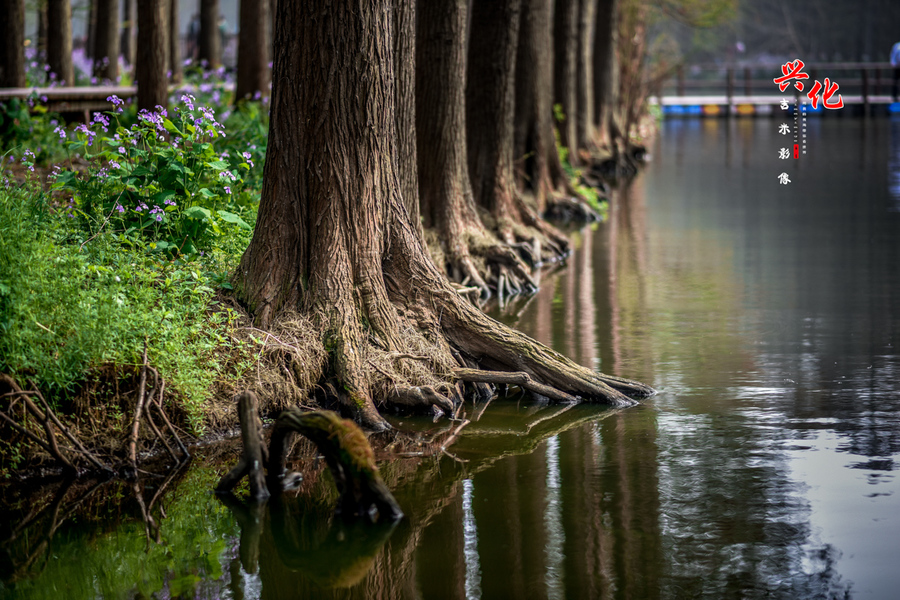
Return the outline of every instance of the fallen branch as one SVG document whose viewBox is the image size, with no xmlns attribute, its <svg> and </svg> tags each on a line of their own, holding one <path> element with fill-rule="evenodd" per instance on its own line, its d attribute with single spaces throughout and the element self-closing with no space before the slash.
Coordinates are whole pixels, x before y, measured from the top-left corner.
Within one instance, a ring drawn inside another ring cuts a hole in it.
<svg viewBox="0 0 900 600">
<path fill-rule="evenodd" d="M 522 388 L 558 401 L 571 402 L 577 402 L 577 397 L 547 385 L 535 381 L 529 374 L 522 372 L 487 371 L 476 369 L 456 368 L 453 372 L 454 376 L 463 381 L 482 383 L 517 385 Z"/>
<path fill-rule="evenodd" d="M 136 456 L 136 451 L 140 422 L 141 417 L 145 400 L 148 364 L 147 351 L 147 341 L 145 337 L 142 359 L 138 398 L 133 421 L 132 430 L 129 439 L 129 456 L 132 468 L 137 471 Z"/>
</svg>

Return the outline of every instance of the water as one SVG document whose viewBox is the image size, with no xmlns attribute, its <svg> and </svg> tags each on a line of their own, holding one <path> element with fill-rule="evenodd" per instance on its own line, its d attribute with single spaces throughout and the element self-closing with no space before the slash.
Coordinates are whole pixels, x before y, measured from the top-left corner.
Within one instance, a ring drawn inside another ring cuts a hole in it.
<svg viewBox="0 0 900 600">
<path fill-rule="evenodd" d="M 648 169 L 621 194 L 606 223 L 576 235 L 577 249 L 567 268 L 545 276 L 540 294 L 496 311 L 497 316 L 589 366 L 649 382 L 661 392 L 641 406 L 617 412 L 591 406 L 543 406 L 522 398 L 499 400 L 479 409 L 447 456 L 401 459 L 382 468 L 408 517 L 395 528 L 342 527 L 328 518 L 335 498 L 328 477 L 315 470 L 299 497 L 258 510 L 227 506 L 208 493 L 217 476 L 213 467 L 197 467 L 175 478 L 150 509 L 160 533 L 144 522 L 134 489 L 120 482 L 97 489 L 67 489 L 55 516 L 53 504 L 0 553 L 0 598 L 298 598 L 894 598 L 900 581 L 900 491 L 895 473 L 900 467 L 900 361 L 896 347 L 900 306 L 900 121 L 831 118 L 810 121 L 808 155 L 790 167 L 776 157 L 782 140 L 771 120 L 686 120 L 665 123 Z M 162 483 L 152 480 L 139 493 L 149 505 Z M 442 426 L 403 419 L 431 436 Z M 777 175 L 788 167 L 792 184 L 778 186 Z M 16 509 L 13 522 L 44 504 Z"/>
</svg>

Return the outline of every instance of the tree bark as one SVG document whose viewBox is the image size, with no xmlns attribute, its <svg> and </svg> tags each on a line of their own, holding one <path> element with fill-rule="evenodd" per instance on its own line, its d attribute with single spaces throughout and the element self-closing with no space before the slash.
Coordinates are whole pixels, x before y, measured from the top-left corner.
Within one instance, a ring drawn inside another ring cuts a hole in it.
<svg viewBox="0 0 900 600">
<path fill-rule="evenodd" d="M 395 80 L 395 120 L 399 166 L 400 191 L 413 224 L 421 228 L 416 139 L 416 0 L 396 0 L 393 9 L 393 41 Z"/>
<path fill-rule="evenodd" d="M 575 118 L 577 147 L 571 150 L 579 155 L 579 163 L 585 163 L 583 154 L 589 154 L 590 149 L 589 145 L 593 139 L 593 59 L 593 41 L 597 0 L 579 0 L 578 39 L 578 49 L 576 63 L 576 111 Z"/>
<path fill-rule="evenodd" d="M 172 83 L 180 83 L 183 79 L 183 73 L 181 47 L 181 39 L 179 21 L 179 4 L 178 0 L 170 0 L 168 6 L 168 34 L 169 48 L 168 52 L 169 64 L 169 78 Z"/>
<path fill-rule="evenodd" d="M 24 31 L 25 27 L 25 15 L 24 0 L 0 0 L 0 14 L 4 14 L 0 39 L 0 88 L 6 88 L 25 87 Z"/>
<path fill-rule="evenodd" d="M 260 96 L 267 96 L 269 92 L 269 75 L 266 28 L 269 20 L 268 11 L 268 0 L 241 0 L 240 5 L 237 74 L 235 97 L 235 102 L 248 98 Z"/>
<path fill-rule="evenodd" d="M 200 61 L 205 61 L 208 69 L 217 69 L 221 63 L 221 46 L 218 25 L 220 6 L 219 0 L 200 0 L 200 28 L 198 46 L 199 52 L 198 57 Z"/>
<path fill-rule="evenodd" d="M 292 365 L 319 389 L 331 389 L 346 412 L 371 429 L 387 428 L 373 401 L 386 400 L 391 384 L 374 389 L 375 370 L 369 368 L 368 357 L 395 356 L 401 348 L 416 347 L 429 354 L 430 374 L 452 382 L 454 368 L 467 357 L 490 368 L 525 372 L 534 380 L 574 395 L 615 404 L 631 404 L 621 391 L 644 397 L 653 391 L 643 385 L 594 373 L 485 316 L 478 308 L 460 295 L 432 263 L 401 199 L 396 137 L 391 0 L 334 0 L 328 4 L 306 0 L 280 0 L 277 8 L 270 134 L 258 217 L 254 234 L 234 276 L 235 292 L 261 327 L 291 327 L 292 319 L 280 318 L 283 311 L 298 311 L 317 328 L 325 356 Z M 396 383 L 419 385 L 399 376 Z"/>
<path fill-rule="evenodd" d="M 93 76 L 101 80 L 108 80 L 114 83 L 118 75 L 119 37 L 119 0 L 94 0 L 97 10 L 94 37 L 95 42 L 93 55 L 94 61 Z"/>
<path fill-rule="evenodd" d="M 528 257 L 535 264 L 564 255 L 568 249 L 567 238 L 538 217 L 534 211 L 525 205 L 516 187 L 513 164 L 515 107 L 515 68 L 521 7 L 521 0 L 476 0 L 473 7 L 471 39 L 469 45 L 469 67 L 466 94 L 466 107 L 469 171 L 476 204 L 488 211 L 496 224 L 496 231 L 501 241 L 511 245 L 521 243 L 529 244 Z M 544 252 L 544 256 L 536 256 L 538 248 Z"/>
<path fill-rule="evenodd" d="M 122 25 L 120 46 L 122 55 L 126 63 L 130 66 L 134 65 L 135 55 L 135 38 L 137 11 L 135 4 L 136 0 L 124 0 L 124 17 Z"/>
<path fill-rule="evenodd" d="M 48 0 L 48 54 L 47 58 L 51 73 L 56 74 L 56 79 L 62 85 L 74 85 L 74 68 L 72 58 L 72 20 L 71 5 L 69 0 Z"/>
<path fill-rule="evenodd" d="M 47 0 L 41 0 L 37 6 L 37 48 L 39 56 L 43 57 L 47 56 L 48 21 L 47 14 Z"/>
<path fill-rule="evenodd" d="M 499 227 L 501 238 L 510 243 L 514 242 L 511 231 L 513 196 L 515 192 L 513 166 L 514 87 L 515 63 L 521 0 L 476 0 L 473 5 L 472 33 L 469 45 L 469 66 L 466 93 L 466 108 L 469 170 L 476 202 L 500 220 Z"/>
<path fill-rule="evenodd" d="M 616 58 L 615 47 L 615 34 L 617 26 L 617 0 L 599 0 L 597 5 L 594 44 L 593 78 L 594 96 L 594 104 L 593 117 L 596 130 L 595 135 L 598 145 L 609 147 L 611 143 L 608 122 L 614 106 L 614 88 L 613 84 Z"/>
<path fill-rule="evenodd" d="M 96 39 L 96 35 L 98 8 L 98 0 L 87 0 L 88 8 L 87 13 L 85 42 L 84 47 L 85 53 L 85 57 L 93 59 L 97 56 L 95 55 Z"/>
<path fill-rule="evenodd" d="M 578 0 L 557 0 L 554 17 L 554 104 L 560 105 L 564 119 L 559 123 L 560 141 L 569 151 L 569 160 L 572 165 L 577 165 L 577 150 L 578 146 L 576 121 L 577 117 L 577 86 L 576 82 L 578 41 Z"/>
<path fill-rule="evenodd" d="M 135 78 L 137 86 L 137 109 L 153 110 L 157 105 L 165 107 L 168 105 L 168 83 L 166 75 L 167 63 L 167 29 L 168 25 L 166 11 L 168 0 L 139 0 L 137 8 L 138 31 L 137 42 L 137 54 L 135 68 Z"/>
<path fill-rule="evenodd" d="M 578 196 L 562 166 L 556 143 L 552 109 L 553 82 L 552 37 L 552 0 L 523 0 L 521 25 L 516 64 L 516 84 L 514 147 L 520 189 L 529 188 L 533 193 L 537 210 L 540 215 L 557 204 L 571 205 L 577 201 L 584 207 L 584 200 L 572 200 Z M 581 212 L 590 213 L 585 206 Z"/>
</svg>

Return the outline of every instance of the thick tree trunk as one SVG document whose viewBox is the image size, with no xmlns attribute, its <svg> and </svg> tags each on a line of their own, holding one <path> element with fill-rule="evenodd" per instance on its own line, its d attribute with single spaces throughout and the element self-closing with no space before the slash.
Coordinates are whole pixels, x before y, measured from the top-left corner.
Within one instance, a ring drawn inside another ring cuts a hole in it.
<svg viewBox="0 0 900 600">
<path fill-rule="evenodd" d="M 520 0 L 476 0 L 473 9 L 471 39 L 469 45 L 469 66 L 466 94 L 466 107 L 469 171 L 476 203 L 491 214 L 500 240 L 510 245 L 522 242 L 532 247 L 527 252 L 533 263 L 540 263 L 545 258 L 557 258 L 568 251 L 567 238 L 540 219 L 534 211 L 525 205 L 516 187 L 513 164 L 515 107 L 515 67 L 521 4 Z"/>
<path fill-rule="evenodd" d="M 521 25 L 516 64 L 516 84 L 514 150 L 520 189 L 529 188 L 533 193 L 539 214 L 560 212 L 568 216 L 589 219 L 595 216 L 593 212 L 577 194 L 562 166 L 556 144 L 552 112 L 553 77 L 551 23 L 552 17 L 552 0 L 523 0 Z M 562 206 L 566 207 L 565 211 L 557 211 Z"/>
<path fill-rule="evenodd" d="M 594 44 L 593 78 L 594 96 L 594 108 L 593 112 L 594 124 L 596 128 L 595 139 L 600 146 L 610 147 L 610 142 L 608 121 L 615 105 L 614 98 L 614 87 L 613 83 L 616 59 L 615 46 L 615 34 L 617 27 L 617 0 L 599 0 L 597 5 Z"/>
<path fill-rule="evenodd" d="M 469 64 L 466 94 L 466 108 L 469 170 L 476 203 L 483 207 L 498 219 L 501 238 L 510 243 L 514 242 L 512 228 L 515 187 L 513 170 L 514 84 L 516 49 L 518 40 L 521 0 L 476 0 L 473 6 L 471 38 L 469 44 Z"/>
<path fill-rule="evenodd" d="M 578 39 L 578 49 L 576 63 L 576 132 L 577 148 L 572 149 L 579 157 L 579 162 L 585 162 L 585 153 L 589 157 L 590 145 L 593 139 L 593 67 L 594 53 L 593 42 L 597 0 L 579 0 Z"/>
<path fill-rule="evenodd" d="M 3 16 L 2 30 L 0 30 L 0 88 L 25 87 L 25 79 L 24 37 L 25 19 L 24 0 L 0 0 L 0 12 Z"/>
<path fill-rule="evenodd" d="M 74 84 L 74 70 L 72 58 L 72 22 L 71 5 L 69 0 L 48 0 L 48 53 L 47 60 L 50 67 L 50 72 L 56 74 L 56 80 L 70 86 Z"/>
<path fill-rule="evenodd" d="M 639 396 L 653 392 L 646 386 L 594 373 L 488 318 L 451 286 L 430 260 L 401 198 L 395 133 L 392 16 L 390 0 L 334 0 L 326 7 L 308 0 L 280 0 L 277 8 L 271 125 L 259 212 L 253 238 L 234 277 L 236 292 L 262 327 L 291 327 L 292 319 L 279 319 L 279 311 L 298 311 L 319 330 L 310 343 L 320 339 L 325 358 L 297 361 L 292 368 L 319 389 L 331 390 L 346 410 L 371 429 L 388 427 L 373 404 L 399 385 L 418 385 L 411 370 L 396 370 L 379 389 L 373 383 L 385 367 L 377 367 L 378 356 L 397 362 L 410 356 L 399 351 L 409 348 L 428 354 L 428 376 L 452 380 L 454 368 L 462 362 L 489 364 L 496 369 L 522 371 L 535 380 L 577 396 L 614 403 L 631 403 L 617 388 Z"/>
<path fill-rule="evenodd" d="M 179 21 L 179 4 L 178 0 L 169 0 L 168 9 L 168 34 L 169 48 L 168 52 L 169 72 L 169 79 L 174 83 L 180 83 L 183 78 L 183 74 L 181 48 L 181 41 Z"/>
<path fill-rule="evenodd" d="M 579 0 L 557 0 L 555 10 L 554 21 L 554 104 L 560 105 L 565 119 L 559 125 L 561 144 L 569 149 L 569 160 L 573 165 L 577 165 L 577 153 L 578 143 L 576 122 L 577 118 L 577 86 L 576 82 L 578 41 L 578 16 Z"/>
<path fill-rule="evenodd" d="M 94 37 L 95 41 L 94 50 L 94 65 L 93 76 L 101 80 L 108 80 L 114 83 L 118 75 L 119 35 L 119 0 L 93 0 L 97 7 L 96 24 Z"/>
<path fill-rule="evenodd" d="M 268 8 L 268 0 L 240 0 L 237 76 L 235 95 L 235 101 L 269 94 L 269 75 L 266 28 L 269 21 Z"/>
<path fill-rule="evenodd" d="M 417 141 L 420 205 L 425 226 L 436 231 L 440 239 L 448 275 L 456 281 L 468 281 L 479 287 L 483 296 L 490 295 L 488 281 L 496 282 L 500 270 L 489 265 L 480 268 L 475 262 L 507 255 L 508 261 L 493 259 L 497 268 L 506 264 L 515 266 L 517 258 L 496 241 L 483 225 L 478 215 L 471 189 L 467 161 L 465 102 L 465 32 L 467 20 L 466 4 L 457 0 L 436 0 L 419 5 L 417 63 L 428 67 L 416 70 Z"/>
<path fill-rule="evenodd" d="M 221 63 L 221 46 L 218 25 L 220 6 L 219 0 L 200 0 L 200 26 L 198 46 L 199 52 L 198 58 L 202 61 L 206 60 L 208 69 L 217 69 Z"/>
<path fill-rule="evenodd" d="M 47 10 L 47 0 L 41 0 L 37 6 L 37 45 L 38 55 L 42 57 L 46 57 L 47 53 L 48 23 Z"/>
<path fill-rule="evenodd" d="M 396 0 L 393 9 L 393 40 L 395 79 L 395 118 L 401 194 L 413 224 L 421 227 L 419 203 L 419 189 L 416 144 L 416 0 Z"/>
<path fill-rule="evenodd" d="M 124 16 L 122 25 L 120 46 L 122 55 L 126 63 L 130 66 L 134 64 L 135 54 L 135 37 L 137 13 L 136 4 L 136 0 L 124 0 Z"/>
<path fill-rule="evenodd" d="M 98 10 L 98 0 L 88 0 L 88 8 L 87 13 L 85 42 L 84 47 L 86 57 L 92 59 L 96 57 L 95 53 L 96 41 L 96 34 Z"/>
<path fill-rule="evenodd" d="M 153 110 L 158 105 L 166 107 L 168 103 L 168 83 L 166 75 L 167 63 L 167 4 L 169 0 L 139 0 L 137 18 L 138 22 L 137 53 L 135 68 L 135 78 L 137 85 L 137 109 Z"/>
</svg>

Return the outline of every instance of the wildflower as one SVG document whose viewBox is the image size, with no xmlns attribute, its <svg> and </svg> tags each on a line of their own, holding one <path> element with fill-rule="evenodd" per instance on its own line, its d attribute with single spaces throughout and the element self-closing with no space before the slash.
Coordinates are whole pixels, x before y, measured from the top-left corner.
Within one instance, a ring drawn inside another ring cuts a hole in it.
<svg viewBox="0 0 900 600">
<path fill-rule="evenodd" d="M 125 154 L 126 152 L 125 148 L 120 146 L 118 149 L 118 152 L 121 154 Z"/>
<path fill-rule="evenodd" d="M 194 104 L 195 98 L 191 95 L 185 94 L 181 96 L 181 101 L 187 106 L 188 110 L 193 111 L 194 109 Z"/>
<path fill-rule="evenodd" d="M 169 198 L 166 198 L 164 202 L 164 204 L 172 206 L 177 206 L 176 202 L 173 200 Z"/>
<path fill-rule="evenodd" d="M 117 162 L 113 160 L 109 160 L 109 165 L 115 169 L 120 169 L 121 167 L 121 165 Z"/>
<path fill-rule="evenodd" d="M 224 189 L 226 193 L 230 195 L 232 192 L 230 186 L 225 186 Z"/>
<path fill-rule="evenodd" d="M 40 98 L 41 102 L 45 103 L 48 101 L 48 97 L 45 95 L 41 95 Z"/>
<path fill-rule="evenodd" d="M 125 209 L 122 205 L 117 203 L 114 209 L 120 213 L 124 213 L 125 211 Z"/>
<path fill-rule="evenodd" d="M 117 108 L 122 105 L 125 104 L 123 103 L 125 102 L 116 95 L 112 95 L 107 98 L 107 101 L 111 103 Z"/>
<path fill-rule="evenodd" d="M 83 133 L 87 136 L 88 146 L 91 146 L 93 141 L 96 136 L 96 133 L 90 129 L 84 124 L 79 124 L 76 128 L 76 132 L 79 132 Z"/>
<path fill-rule="evenodd" d="M 139 212 L 139 213 L 148 208 L 148 207 L 145 202 L 140 202 L 134 209 L 135 212 Z"/>
<path fill-rule="evenodd" d="M 250 167 L 254 167 L 254 164 L 252 160 L 251 155 L 249 152 L 243 152 L 242 155 Z"/>
<path fill-rule="evenodd" d="M 65 131 L 62 127 L 58 126 L 54 129 L 54 132 L 58 134 L 61 140 L 65 140 L 67 136 L 66 132 Z"/>
<path fill-rule="evenodd" d="M 101 125 L 104 132 L 108 132 L 109 118 L 105 115 L 99 112 L 95 112 L 93 118 L 93 122 Z"/>
</svg>

